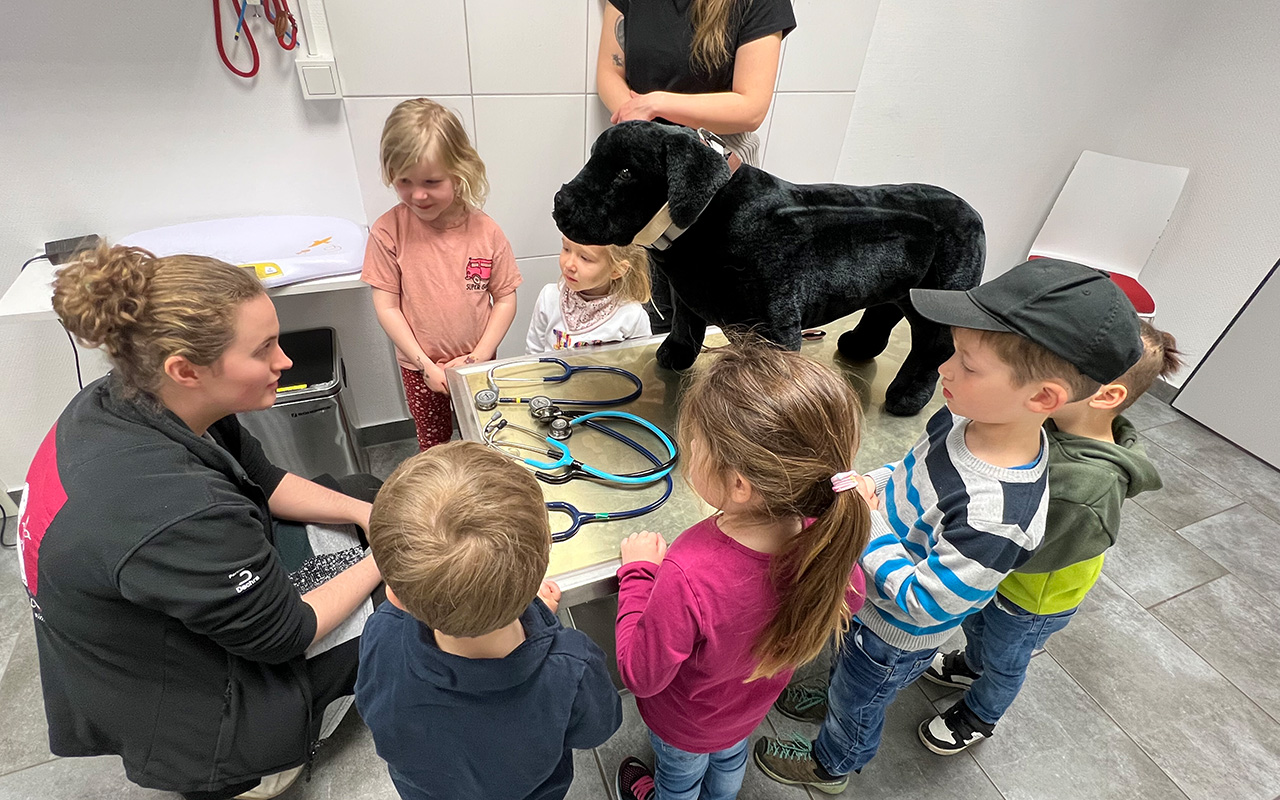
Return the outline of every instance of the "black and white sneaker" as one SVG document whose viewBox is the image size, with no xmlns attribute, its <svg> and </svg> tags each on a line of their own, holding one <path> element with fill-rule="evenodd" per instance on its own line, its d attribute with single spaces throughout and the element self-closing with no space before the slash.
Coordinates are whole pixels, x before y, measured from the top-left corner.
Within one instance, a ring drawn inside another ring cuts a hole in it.
<svg viewBox="0 0 1280 800">
<path fill-rule="evenodd" d="M 936 684 L 956 688 L 967 689 L 980 677 L 980 673 L 973 672 L 968 666 L 962 650 L 945 653 L 936 653 L 930 666 L 923 674 L 923 677 Z"/>
<path fill-rule="evenodd" d="M 940 755 L 951 755 L 959 753 L 971 746 L 992 736 L 995 726 L 986 723 L 976 716 L 962 699 L 946 712 L 921 723 L 918 729 L 919 739 L 931 751 Z"/>
</svg>

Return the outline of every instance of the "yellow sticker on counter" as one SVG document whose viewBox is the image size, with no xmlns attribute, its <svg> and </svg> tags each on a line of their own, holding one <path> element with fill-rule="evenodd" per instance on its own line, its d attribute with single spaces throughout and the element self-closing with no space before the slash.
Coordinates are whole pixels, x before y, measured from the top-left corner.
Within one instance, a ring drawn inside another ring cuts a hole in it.
<svg viewBox="0 0 1280 800">
<path fill-rule="evenodd" d="M 281 386 L 276 389 L 277 393 L 299 390 L 307 388 L 309 384 L 301 384 L 286 386 Z"/>
<path fill-rule="evenodd" d="M 278 276 L 284 273 L 277 263 L 270 262 L 261 262 L 259 263 L 251 263 L 238 265 L 242 268 L 253 270 L 257 278 L 262 279 Z"/>
</svg>

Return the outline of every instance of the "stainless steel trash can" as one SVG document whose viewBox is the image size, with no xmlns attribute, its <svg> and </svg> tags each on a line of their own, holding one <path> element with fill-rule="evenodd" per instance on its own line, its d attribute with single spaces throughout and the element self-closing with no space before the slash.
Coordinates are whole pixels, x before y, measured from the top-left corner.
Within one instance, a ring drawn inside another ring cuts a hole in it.
<svg viewBox="0 0 1280 800">
<path fill-rule="evenodd" d="M 327 327 L 280 334 L 280 345 L 294 365 L 282 374 L 274 405 L 269 409 L 238 414 L 241 424 L 260 440 L 267 455 L 275 464 L 307 479 L 326 473 L 339 477 L 358 472 L 367 472 L 367 463 L 363 451 L 357 444 L 345 404 L 345 371 L 335 330 Z"/>
</svg>

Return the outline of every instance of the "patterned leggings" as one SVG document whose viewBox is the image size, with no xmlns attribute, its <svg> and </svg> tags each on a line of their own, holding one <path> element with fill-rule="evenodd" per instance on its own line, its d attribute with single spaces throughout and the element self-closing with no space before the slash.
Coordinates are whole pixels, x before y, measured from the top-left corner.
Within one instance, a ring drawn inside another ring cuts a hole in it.
<svg viewBox="0 0 1280 800">
<path fill-rule="evenodd" d="M 405 387 L 407 403 L 415 424 L 420 451 L 450 441 L 452 434 L 452 413 L 449 395 L 434 392 L 427 386 L 422 373 L 401 367 L 402 380 Z"/>
</svg>

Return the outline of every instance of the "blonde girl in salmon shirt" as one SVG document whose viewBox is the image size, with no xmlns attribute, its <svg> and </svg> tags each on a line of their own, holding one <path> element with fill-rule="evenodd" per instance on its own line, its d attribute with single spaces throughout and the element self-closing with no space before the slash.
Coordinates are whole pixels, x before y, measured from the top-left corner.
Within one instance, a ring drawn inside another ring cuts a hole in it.
<svg viewBox="0 0 1280 800">
<path fill-rule="evenodd" d="M 386 119 L 381 139 L 380 152 L 383 182 L 394 188 L 401 203 L 383 215 L 371 226 L 361 278 L 371 286 L 378 321 L 394 344 L 421 451 L 448 440 L 452 431 L 452 416 L 444 370 L 452 366 L 492 360 L 516 313 L 516 290 L 522 281 L 509 242 L 496 223 L 480 209 L 489 191 L 484 166 L 455 114 L 431 100 L 422 98 L 401 102 Z"/>
</svg>

